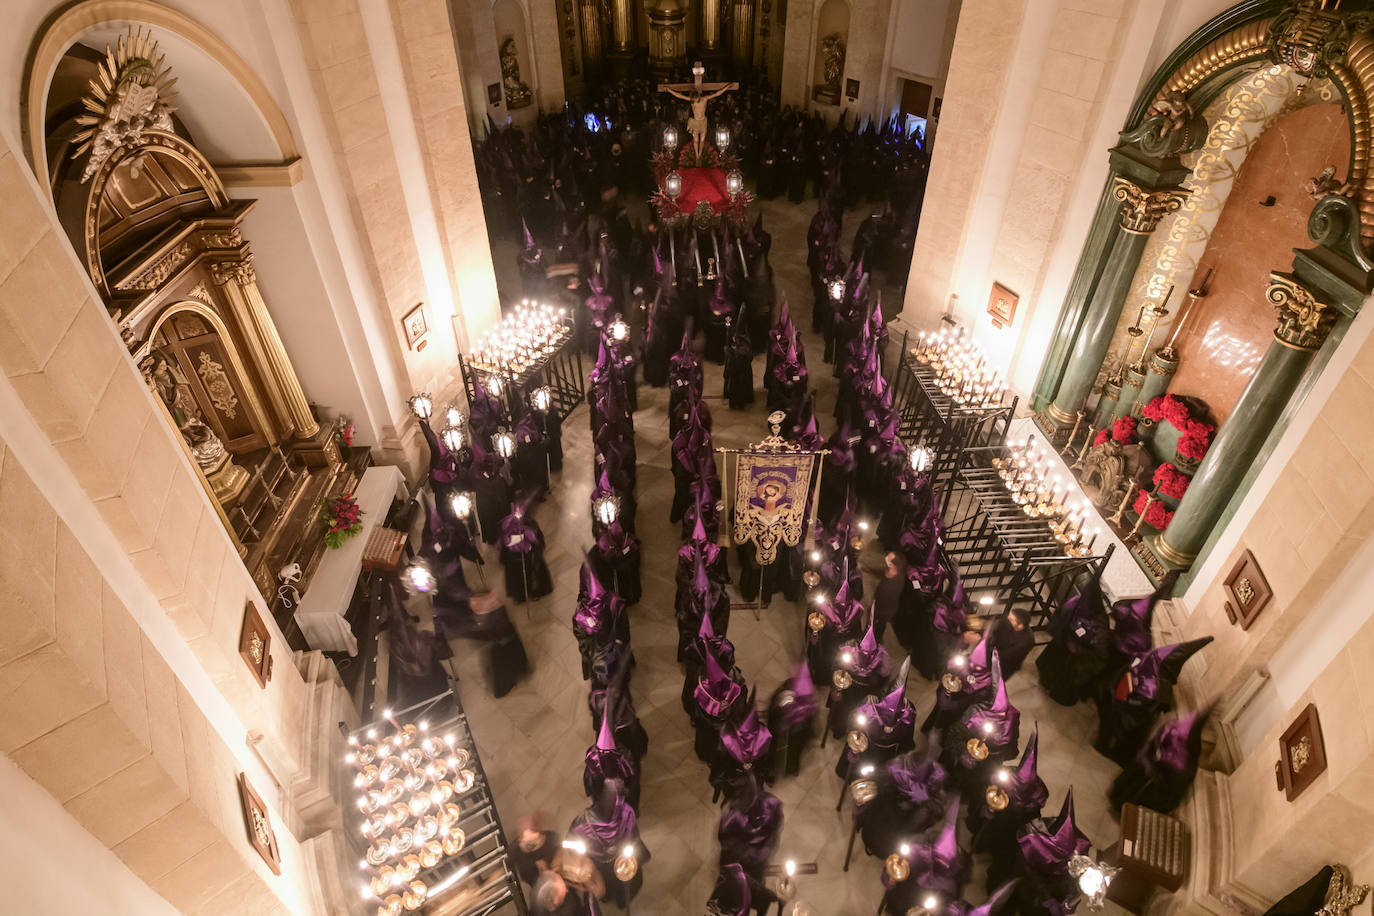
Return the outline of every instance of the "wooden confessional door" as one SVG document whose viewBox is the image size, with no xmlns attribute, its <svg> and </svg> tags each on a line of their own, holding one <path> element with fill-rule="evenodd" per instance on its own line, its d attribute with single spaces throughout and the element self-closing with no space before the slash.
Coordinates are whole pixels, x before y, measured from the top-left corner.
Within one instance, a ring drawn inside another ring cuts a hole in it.
<svg viewBox="0 0 1374 916">
<path fill-rule="evenodd" d="M 153 341 L 154 349 L 175 359 L 179 381 L 187 383 L 200 409 L 203 421 L 210 426 L 232 455 L 243 455 L 265 448 L 269 441 L 255 421 L 245 384 L 235 367 L 235 360 L 229 351 L 233 342 L 224 340 L 216 327 L 202 316 L 190 311 L 175 313 L 162 323 Z"/>
</svg>

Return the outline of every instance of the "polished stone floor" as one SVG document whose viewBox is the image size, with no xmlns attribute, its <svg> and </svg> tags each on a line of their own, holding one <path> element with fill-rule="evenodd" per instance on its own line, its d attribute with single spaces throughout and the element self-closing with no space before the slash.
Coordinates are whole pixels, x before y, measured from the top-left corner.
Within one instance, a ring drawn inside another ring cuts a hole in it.
<svg viewBox="0 0 1374 916">
<path fill-rule="evenodd" d="M 454 641 L 462 695 L 505 825 L 512 830 L 519 817 L 538 811 L 559 831 L 587 804 L 581 785 L 584 752 L 594 740 L 571 622 L 582 552 L 591 543 L 588 503 L 592 483 L 588 415 L 582 407 L 564 424 L 565 466 L 536 515 L 546 534 L 556 591 L 536 603 L 510 608 L 533 667 L 530 676 L 503 699 L 493 699 L 470 644 Z M 644 766 L 640 828 L 652 856 L 633 912 L 655 916 L 701 916 L 716 876 L 718 806 L 712 804 L 706 769 L 692 753 L 690 727 L 679 701 L 682 676 L 675 660 L 674 569 L 679 530 L 666 522 L 672 494 L 665 391 L 641 385 L 635 427 L 638 456 L 638 527 L 643 549 L 643 599 L 631 612 L 632 643 L 637 663 L 632 684 L 635 706 L 651 740 Z M 849 872 L 841 870 L 851 823 L 850 810 L 834 811 L 842 786 L 832 769 L 840 746 L 831 741 L 823 751 L 812 745 L 800 776 L 783 780 L 771 789 L 784 801 L 785 819 L 779 856 L 818 864 L 819 874 L 800 880 L 801 895 L 816 916 L 866 916 L 878 910 L 881 861 L 865 856 L 860 843 Z M 1047 811 L 1057 811 L 1068 788 L 1073 785 L 1080 826 L 1100 848 L 1117 840 L 1117 828 L 1105 806 L 1105 793 L 1118 769 L 1091 749 L 1096 718 L 1090 705 L 1067 710 L 1047 700 L 1029 666 L 1009 682 L 1012 702 L 1022 711 L 1022 737 L 1039 723 L 1040 773 L 1052 792 Z M 729 631 L 742 672 L 757 686 L 761 703 L 789 673 L 802 652 L 802 610 L 779 597 L 756 618 L 748 609 L 734 610 Z M 797 308 L 799 325 L 809 328 L 810 290 L 805 260 L 805 233 L 816 204 L 770 202 L 758 205 L 773 236 L 772 258 L 778 290 Z M 730 412 L 720 400 L 711 400 L 716 446 L 743 446 L 765 434 L 761 395 L 750 412 Z M 821 342 L 807 331 L 806 347 L 818 393 L 817 413 L 826 434 L 835 396 L 834 381 L 820 360 Z M 913 672 L 908 690 L 921 718 L 929 711 L 935 688 Z M 720 395 L 721 367 L 706 363 L 706 397 Z M 965 894 L 972 901 L 985 900 L 980 867 Z M 489 552 L 487 580 L 499 585 L 500 567 Z M 846 214 L 848 236 L 867 211 Z M 897 666 L 902 652 L 889 633 L 887 644 Z M 901 306 L 898 294 L 888 289 L 889 315 Z M 762 369 L 762 356 L 755 363 L 756 384 Z"/>
</svg>

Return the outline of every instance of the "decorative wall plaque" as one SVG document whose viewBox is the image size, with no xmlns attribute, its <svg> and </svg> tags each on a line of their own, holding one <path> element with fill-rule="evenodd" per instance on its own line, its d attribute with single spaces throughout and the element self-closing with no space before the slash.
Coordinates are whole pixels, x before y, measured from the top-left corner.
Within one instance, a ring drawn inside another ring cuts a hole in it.
<svg viewBox="0 0 1374 916">
<path fill-rule="evenodd" d="M 270 632 L 253 603 L 250 601 L 246 603 L 240 641 L 239 653 L 260 685 L 264 689 L 271 678 L 272 670 L 272 658 L 270 653 L 271 639 Z"/>
<path fill-rule="evenodd" d="M 429 331 L 423 303 L 419 303 L 401 319 L 405 333 L 407 344 L 410 349 L 418 351 L 423 349 Z"/>
<path fill-rule="evenodd" d="M 275 875 L 281 875 L 279 848 L 271 825 L 269 812 L 261 798 L 248 783 L 245 774 L 240 772 L 237 778 L 245 819 L 245 824 L 251 844 Z"/>
<path fill-rule="evenodd" d="M 994 325 L 999 328 L 1010 325 L 1014 319 L 1019 299 L 1018 295 L 999 283 L 994 283 L 992 289 L 987 309 Z"/>
<path fill-rule="evenodd" d="M 1285 792 L 1287 800 L 1292 801 L 1306 789 L 1328 767 L 1317 709 L 1314 704 L 1309 704 L 1280 738 L 1280 759 L 1275 765 L 1277 787 Z"/>
<path fill-rule="evenodd" d="M 1223 586 L 1226 598 L 1225 610 L 1229 620 L 1240 625 L 1243 630 L 1248 630 L 1272 598 L 1272 591 L 1253 554 L 1246 549 L 1224 581 Z"/>
</svg>

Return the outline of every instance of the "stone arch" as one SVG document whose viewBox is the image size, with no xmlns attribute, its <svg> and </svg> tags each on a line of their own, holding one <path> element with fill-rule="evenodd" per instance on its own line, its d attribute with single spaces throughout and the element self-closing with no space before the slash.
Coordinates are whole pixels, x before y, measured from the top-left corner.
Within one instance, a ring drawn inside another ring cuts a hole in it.
<svg viewBox="0 0 1374 916">
<path fill-rule="evenodd" d="M 179 37 L 195 46 L 232 78 L 251 101 L 272 139 L 281 162 L 286 163 L 299 159 L 299 153 L 287 119 L 261 79 L 242 57 L 210 29 L 186 14 L 150 0 L 83 0 L 60 11 L 47 20 L 32 44 L 24 77 L 21 101 L 22 127 L 26 134 L 30 164 L 40 176 L 46 167 L 45 138 L 45 119 L 49 87 L 58 63 L 72 45 L 93 29 L 131 22 L 140 23 Z"/>
</svg>

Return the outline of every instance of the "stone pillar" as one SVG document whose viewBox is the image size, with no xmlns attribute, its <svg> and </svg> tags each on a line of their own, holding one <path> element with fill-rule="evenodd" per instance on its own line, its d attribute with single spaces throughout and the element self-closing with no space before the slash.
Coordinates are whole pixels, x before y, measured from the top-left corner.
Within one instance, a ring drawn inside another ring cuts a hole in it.
<svg viewBox="0 0 1374 916">
<path fill-rule="evenodd" d="M 216 262 L 210 266 L 212 280 L 221 287 L 243 320 L 244 331 L 251 337 L 250 346 L 261 368 L 266 369 L 273 384 L 271 395 L 275 407 L 285 413 L 298 439 L 311 439 L 321 430 L 310 411 L 308 402 L 275 326 L 257 288 L 251 252 L 240 258 Z"/>
<path fill-rule="evenodd" d="M 1176 351 L 1166 347 L 1156 351 L 1149 360 L 1146 366 L 1146 375 L 1137 398 L 1132 413 L 1139 417 L 1144 406 L 1167 390 L 1172 378 L 1179 366 L 1179 362 Z"/>
<path fill-rule="evenodd" d="M 1185 568 L 1192 563 L 1302 378 L 1313 353 L 1321 347 L 1338 315 L 1335 309 L 1319 301 L 1290 274 L 1271 273 L 1266 297 L 1278 312 L 1278 325 L 1269 349 L 1201 463 L 1167 530 L 1144 545 L 1160 560 L 1172 567 Z"/>
<path fill-rule="evenodd" d="M 1180 188 L 1148 189 L 1119 176 L 1113 181 L 1112 198 L 1119 202 L 1119 227 L 1100 280 L 1092 296 L 1055 401 L 1046 408 L 1046 417 L 1056 429 L 1071 426 L 1077 412 L 1086 401 L 1106 355 L 1146 242 L 1165 214 L 1178 210 L 1187 191 Z"/>
<path fill-rule="evenodd" d="M 755 0 L 735 0 L 732 4 L 732 41 L 731 46 L 733 63 L 737 74 L 749 71 L 753 60 L 753 43 L 755 11 L 754 6 Z"/>
</svg>

